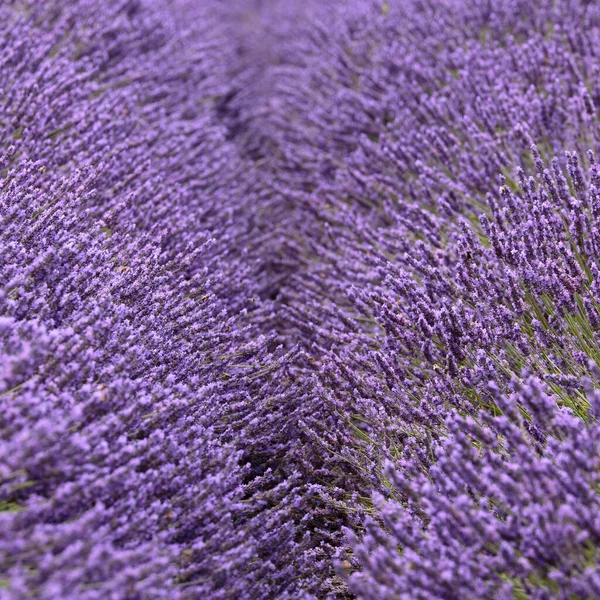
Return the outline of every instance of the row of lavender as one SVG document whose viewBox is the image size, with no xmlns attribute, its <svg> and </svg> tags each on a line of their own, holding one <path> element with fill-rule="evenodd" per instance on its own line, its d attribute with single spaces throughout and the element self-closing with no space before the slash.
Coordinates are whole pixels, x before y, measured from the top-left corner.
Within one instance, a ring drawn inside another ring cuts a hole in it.
<svg viewBox="0 0 600 600">
<path fill-rule="evenodd" d="M 306 411 L 303 423 L 327 457 L 324 480 L 331 505 L 345 507 L 351 550 L 340 554 L 339 574 L 359 598 L 594 598 L 600 595 L 598 563 L 598 397 L 598 230 L 600 175 L 594 156 L 600 151 L 598 130 L 600 9 L 592 2 L 447 2 L 354 2 L 351 9 L 304 15 L 311 24 L 293 45 L 285 40 L 267 72 L 271 95 L 268 111 L 247 110 L 253 130 L 268 132 L 263 145 L 277 183 L 293 201 L 294 217 L 281 254 L 294 263 L 280 289 L 279 325 L 288 339 L 301 340 L 307 357 L 302 378 L 314 377 L 312 406 L 320 406 L 315 420 Z M 286 13 L 284 0 L 275 9 Z"/>
<path fill-rule="evenodd" d="M 0 447 L 0 597 L 5 598 L 239 598 L 247 594 L 268 597 L 268 559 L 257 564 L 263 535 L 246 510 L 248 469 L 233 426 L 251 412 L 250 398 L 263 395 L 265 373 L 283 363 L 251 325 L 252 297 L 259 292 L 261 267 L 250 254 L 258 238 L 248 241 L 255 185 L 223 126 L 215 119 L 216 105 L 228 92 L 225 71 L 234 60 L 218 5 L 164 7 L 127 1 L 104 2 L 3 3 L 1 10 L 2 183 L 0 213 L 2 443 Z"/>
<path fill-rule="evenodd" d="M 599 283 L 600 151 L 599 8 L 581 0 L 400 2 L 306 3 L 285 0 L 222 2 L 109 1 L 1 3 L 0 365 L 0 598 L 408 598 L 592 598 L 600 596 L 597 548 L 600 540 L 598 451 L 600 406 Z"/>
</svg>

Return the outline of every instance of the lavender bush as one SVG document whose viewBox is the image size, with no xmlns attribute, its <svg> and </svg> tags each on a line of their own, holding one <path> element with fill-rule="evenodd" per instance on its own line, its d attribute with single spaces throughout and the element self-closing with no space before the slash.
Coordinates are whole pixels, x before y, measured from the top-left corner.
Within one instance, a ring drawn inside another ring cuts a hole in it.
<svg viewBox="0 0 600 600">
<path fill-rule="evenodd" d="M 180 0 L 45 1 L 9 0 L 0 6 L 0 599 L 291 598 L 523 599 L 600 597 L 598 444 L 600 408 L 600 246 L 599 7 L 583 0 L 474 2 L 420 0 L 331 2 Z"/>
</svg>

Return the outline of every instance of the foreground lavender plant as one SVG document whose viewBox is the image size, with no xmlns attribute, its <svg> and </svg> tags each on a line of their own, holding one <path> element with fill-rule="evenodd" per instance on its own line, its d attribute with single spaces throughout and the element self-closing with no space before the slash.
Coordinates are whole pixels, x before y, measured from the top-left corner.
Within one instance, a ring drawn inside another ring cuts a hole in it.
<svg viewBox="0 0 600 600">
<path fill-rule="evenodd" d="M 396 493 L 404 499 L 404 507 L 397 502 L 381 503 L 379 514 L 389 535 L 385 533 L 370 519 L 367 523 L 367 534 L 362 543 L 355 542 L 364 571 L 352 577 L 351 587 L 361 598 L 500 598 L 597 597 L 600 592 L 600 575 L 596 556 L 600 533 L 597 515 L 599 506 L 597 456 L 600 428 L 596 420 L 588 426 L 570 410 L 556 408 L 556 399 L 545 394 L 539 382 L 528 378 L 524 384 L 515 383 L 515 395 L 503 396 L 492 383 L 489 393 L 499 411 L 495 416 L 484 410 L 472 416 L 450 415 L 445 424 L 449 435 L 435 445 L 435 463 L 425 474 L 417 461 L 409 461 L 402 465 L 402 471 L 389 470 L 388 475 Z M 590 416 L 597 419 L 598 395 L 596 391 L 590 398 L 592 404 Z"/>
</svg>

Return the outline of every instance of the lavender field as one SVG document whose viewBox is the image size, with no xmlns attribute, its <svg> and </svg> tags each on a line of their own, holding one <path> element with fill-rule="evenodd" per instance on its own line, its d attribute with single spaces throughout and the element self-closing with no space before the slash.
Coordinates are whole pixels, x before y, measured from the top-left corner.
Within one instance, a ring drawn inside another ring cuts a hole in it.
<svg viewBox="0 0 600 600">
<path fill-rule="evenodd" d="M 575 0 L 0 0 L 0 600 L 600 600 L 600 1 Z"/>
</svg>

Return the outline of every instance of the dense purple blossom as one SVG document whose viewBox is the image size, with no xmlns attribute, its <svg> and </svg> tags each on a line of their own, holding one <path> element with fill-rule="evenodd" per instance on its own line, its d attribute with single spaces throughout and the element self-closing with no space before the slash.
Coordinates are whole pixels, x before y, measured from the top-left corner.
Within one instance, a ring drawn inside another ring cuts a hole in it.
<svg viewBox="0 0 600 600">
<path fill-rule="evenodd" d="M 594 2 L 538 0 L 297 2 L 293 0 L 112 0 L 108 2 L 11 0 L 0 8 L 0 598 L 444 598 L 592 598 L 600 596 L 597 462 L 600 372 L 600 187 L 599 74 L 600 11 Z"/>
<path fill-rule="evenodd" d="M 404 499 L 403 503 L 382 501 L 379 514 L 390 536 L 384 534 L 372 520 L 367 521 L 367 536 L 356 548 L 365 572 L 354 575 L 350 585 L 360 598 L 499 598 L 598 597 L 600 581 L 596 555 L 599 533 L 597 451 L 599 430 L 597 420 L 589 426 L 567 409 L 557 409 L 555 398 L 546 395 L 537 380 L 527 379 L 524 384 L 517 384 L 514 395 L 504 397 L 492 383 L 489 392 L 503 414 L 495 416 L 483 410 L 473 416 L 450 415 L 445 424 L 449 434 L 434 447 L 435 463 L 425 474 L 420 463 L 408 461 L 401 471 L 387 471 L 394 493 Z M 596 418 L 598 397 L 596 392 L 591 398 L 593 414 Z"/>
<path fill-rule="evenodd" d="M 227 262 L 227 245 L 210 238 L 217 230 L 222 237 L 233 236 L 233 214 L 245 208 L 222 200 L 240 198 L 239 161 L 223 130 L 201 107 L 202 94 L 218 94 L 210 67 L 196 62 L 195 51 L 180 65 L 168 59 L 178 45 L 176 25 L 129 2 L 100 7 L 92 3 L 62 3 L 3 8 L 3 140 L 1 209 L 2 353 L 1 540 L 2 596 L 62 598 L 238 597 L 254 586 L 260 594 L 259 569 L 248 568 L 257 553 L 250 525 L 243 519 L 245 467 L 238 448 L 220 432 L 239 398 L 252 388 L 239 385 L 271 362 L 265 355 L 267 341 L 234 322 L 225 312 L 245 304 L 226 302 L 233 290 L 245 286 L 244 277 L 251 264 Z M 226 276 L 220 264 L 238 277 Z"/>
<path fill-rule="evenodd" d="M 380 464 L 404 460 L 429 468 L 434 447 L 447 436 L 447 421 L 455 413 L 497 409 L 486 393 L 489 380 L 503 388 L 524 373 L 534 373 L 556 403 L 589 420 L 582 380 L 590 376 L 589 359 L 598 360 L 595 228 L 596 167 L 593 154 L 599 150 L 596 129 L 598 12 L 590 3 L 443 3 L 354 3 L 350 13 L 313 14 L 309 34 L 282 45 L 265 75 L 273 95 L 267 116 L 249 110 L 253 126 L 266 131 L 269 163 L 291 207 L 290 230 L 300 232 L 283 239 L 282 254 L 294 262 L 280 290 L 280 325 L 288 337 L 301 340 L 316 370 L 315 395 L 348 425 L 323 420 L 323 408 L 308 425 L 325 450 L 348 461 L 343 501 L 335 491 L 328 497 L 354 514 L 371 510 L 364 486 L 389 494 L 389 482 Z M 412 597 L 404 579 L 386 579 L 385 563 L 373 563 L 354 592 Z M 495 597 L 492 587 L 472 597 Z M 335 464 L 330 462 L 330 482 L 335 481 Z M 369 588 L 369 576 L 383 587 Z M 530 595 L 539 582 L 528 582 Z M 363 548 L 377 549 L 369 540 Z"/>
</svg>

